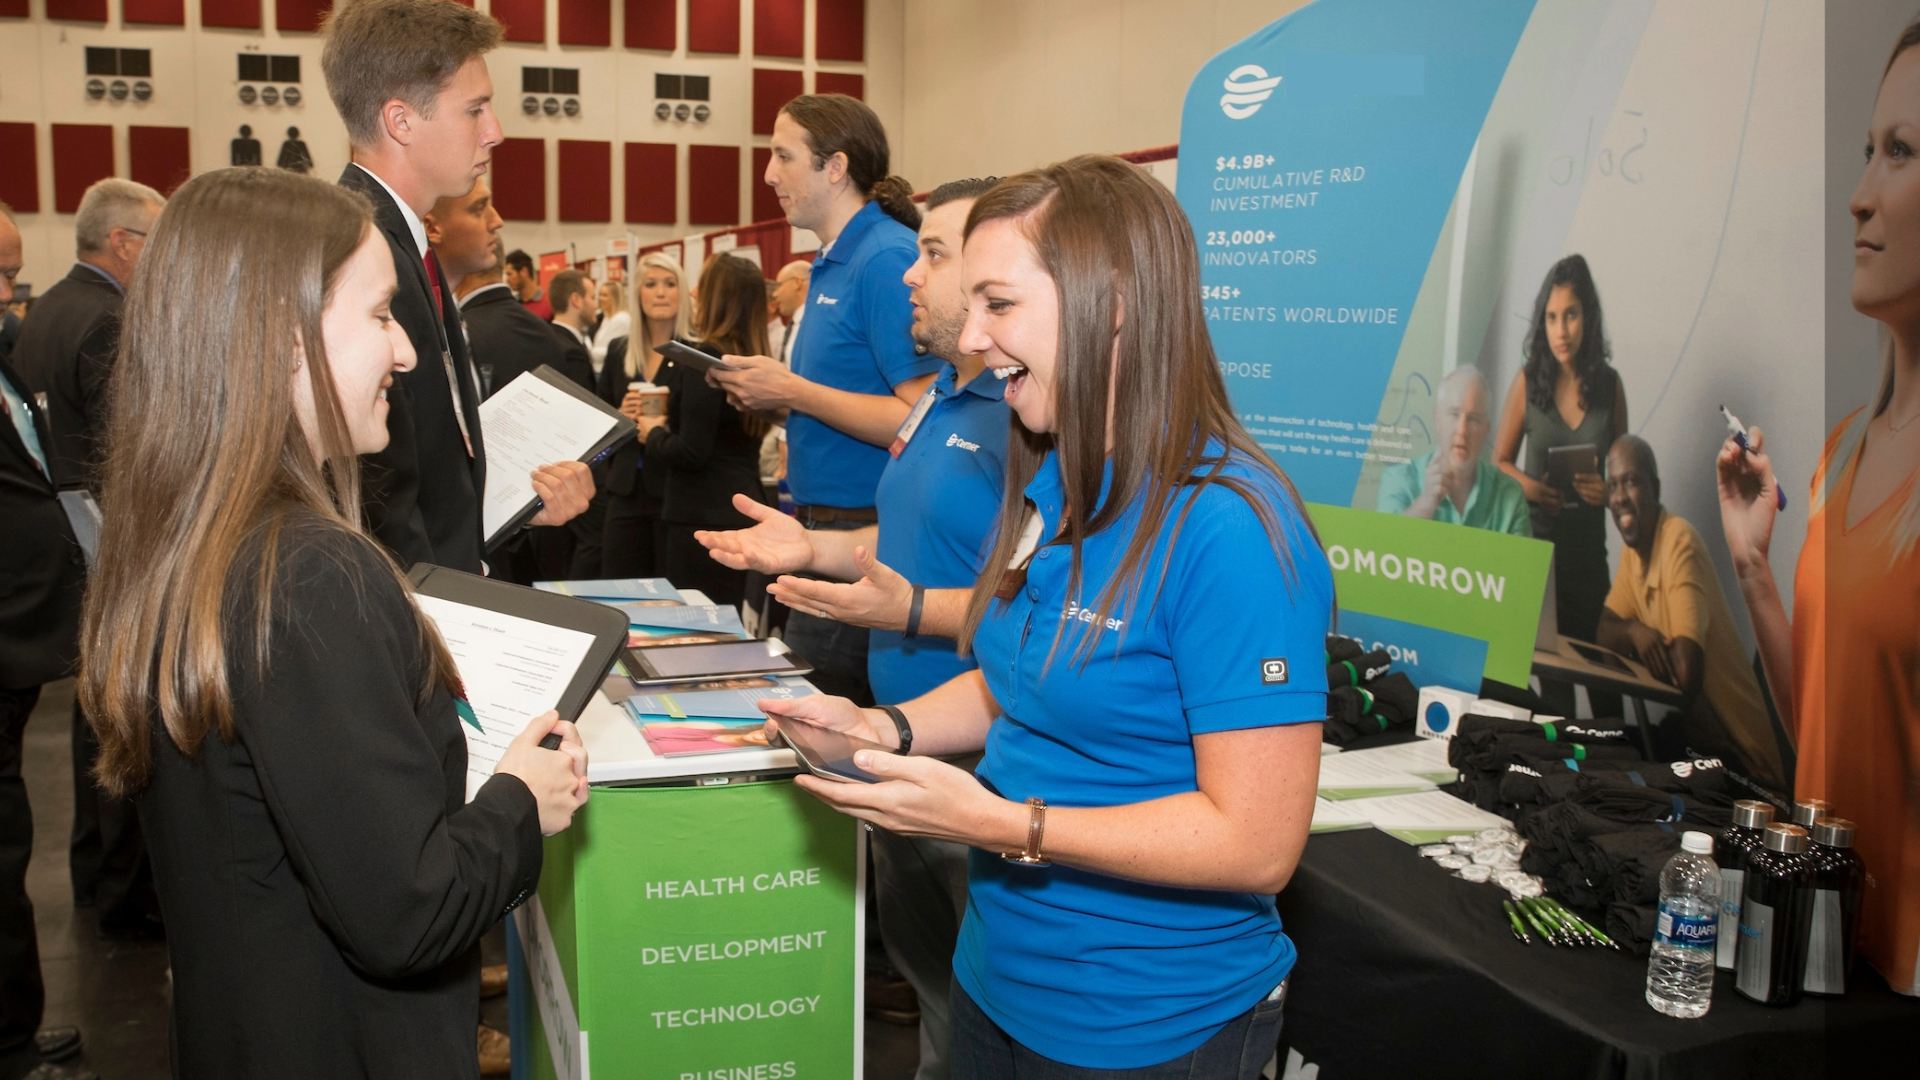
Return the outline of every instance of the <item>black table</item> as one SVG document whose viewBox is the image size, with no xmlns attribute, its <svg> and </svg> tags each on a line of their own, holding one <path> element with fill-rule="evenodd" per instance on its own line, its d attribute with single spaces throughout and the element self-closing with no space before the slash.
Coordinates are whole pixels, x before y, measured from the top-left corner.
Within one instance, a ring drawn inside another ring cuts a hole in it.
<svg viewBox="0 0 1920 1080">
<path fill-rule="evenodd" d="M 1320 1080 L 1428 1077 L 1730 1078 L 1917 1075 L 1911 1043 L 1895 1036 L 1920 1030 L 1920 1000 L 1896 995 L 1863 962 L 1846 999 L 1805 998 L 1791 1009 L 1761 1007 L 1734 992 L 1731 972 L 1719 972 L 1709 1015 L 1697 1020 L 1674 1020 L 1645 1004 L 1646 959 L 1609 950 L 1554 948 L 1535 936 L 1531 947 L 1514 940 L 1499 906 L 1507 894 L 1495 885 L 1465 883 L 1386 834 L 1369 830 L 1313 836 L 1280 904 L 1285 930 L 1299 948 L 1282 1040 L 1320 1068 Z"/>
</svg>

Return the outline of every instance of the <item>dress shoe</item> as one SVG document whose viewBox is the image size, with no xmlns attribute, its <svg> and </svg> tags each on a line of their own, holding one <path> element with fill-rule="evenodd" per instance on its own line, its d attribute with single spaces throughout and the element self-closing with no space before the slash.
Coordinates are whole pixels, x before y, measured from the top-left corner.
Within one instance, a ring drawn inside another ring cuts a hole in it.
<svg viewBox="0 0 1920 1080">
<path fill-rule="evenodd" d="M 480 995 L 482 999 L 497 997 L 507 992 L 508 978 L 508 965 L 502 964 L 482 966 L 480 977 Z"/>
<path fill-rule="evenodd" d="M 919 1023 L 920 1011 L 916 995 L 911 985 L 904 978 L 894 977 L 890 978 L 869 974 L 866 980 L 866 1012 L 882 1022 L 902 1026 L 911 1026 Z"/>
<path fill-rule="evenodd" d="M 511 1073 L 510 1038 L 506 1035 L 483 1024 L 478 1026 L 477 1039 L 479 1069 L 481 1076 L 505 1076 Z"/>
<path fill-rule="evenodd" d="M 60 1062 L 68 1060 L 80 1053 L 82 1042 L 81 1031 L 74 1025 L 50 1028 L 43 1028 L 36 1033 L 36 1043 L 39 1054 L 44 1061 Z"/>
<path fill-rule="evenodd" d="M 98 1075 L 92 1070 L 79 1065 L 69 1065 L 44 1062 L 24 1075 L 20 1080 L 99 1080 Z"/>
</svg>

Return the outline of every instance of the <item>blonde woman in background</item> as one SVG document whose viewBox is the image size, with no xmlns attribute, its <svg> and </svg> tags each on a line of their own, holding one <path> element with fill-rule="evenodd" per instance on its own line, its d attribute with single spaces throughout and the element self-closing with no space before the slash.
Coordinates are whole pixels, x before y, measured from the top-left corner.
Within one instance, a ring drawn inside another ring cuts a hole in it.
<svg viewBox="0 0 1920 1080">
<path fill-rule="evenodd" d="M 608 338 L 596 385 L 601 398 L 639 422 L 641 397 L 631 384 L 655 382 L 663 360 L 657 349 L 670 340 L 692 340 L 692 291 L 678 260 L 660 251 L 640 257 L 633 278 L 638 318 L 627 334 Z M 661 468 L 646 468 L 643 445 L 637 442 L 626 445 L 611 458 L 601 489 L 606 491 L 600 577 L 657 577 L 659 556 L 664 542 L 661 521 L 665 480 Z"/>
<path fill-rule="evenodd" d="M 1768 561 L 1779 487 L 1759 428 L 1751 429 L 1749 452 L 1728 440 L 1716 461 L 1723 526 L 1773 696 L 1797 744 L 1794 798 L 1829 800 L 1832 815 L 1857 823 L 1855 847 L 1869 871 L 1858 930 L 1858 952 L 1901 994 L 1920 995 L 1920 651 L 1920 556 L 1920 272 L 1920 164 L 1913 156 L 1920 108 L 1920 19 L 1901 32 L 1885 70 L 1868 129 L 1864 173 L 1850 200 L 1855 232 L 1852 302 L 1857 311 L 1881 322 L 1887 346 L 1880 385 L 1869 404 L 1848 415 L 1829 435 L 1813 478 L 1807 536 L 1796 566 L 1791 622 Z"/>
<path fill-rule="evenodd" d="M 599 287 L 598 304 L 602 317 L 588 350 L 596 377 L 603 368 L 608 349 L 613 340 L 626 337 L 630 333 L 631 317 L 627 308 L 626 290 L 622 282 L 610 280 Z"/>
</svg>

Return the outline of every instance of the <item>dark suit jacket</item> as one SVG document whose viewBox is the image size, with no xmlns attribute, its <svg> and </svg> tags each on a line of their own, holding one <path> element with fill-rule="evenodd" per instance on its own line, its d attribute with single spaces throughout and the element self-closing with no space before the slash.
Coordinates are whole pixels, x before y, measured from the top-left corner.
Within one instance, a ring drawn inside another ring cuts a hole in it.
<svg viewBox="0 0 1920 1080">
<path fill-rule="evenodd" d="M 651 470 L 645 468 L 643 444 L 637 440 L 623 445 L 609 461 L 607 486 L 612 495 L 648 508 L 652 515 L 659 516 L 664 496 L 664 469 L 657 467 Z M 595 387 L 602 399 L 617 408 L 624 399 L 630 380 L 625 370 L 626 355 L 630 338 L 625 336 L 611 340 Z"/>
<path fill-rule="evenodd" d="M 77 638 L 85 572 L 83 555 L 56 494 L 56 488 L 31 455 L 11 419 L 0 417 L 0 689 L 26 689 L 69 675 L 77 658 Z M 4 359 L 0 359 L 0 374 L 25 401 L 43 450 L 52 447 L 48 426 L 26 385 Z"/>
<path fill-rule="evenodd" d="M 563 344 L 555 336 L 550 327 L 520 304 L 510 291 L 503 287 L 487 288 L 470 295 L 461 310 L 474 364 L 483 375 L 488 397 L 513 381 L 520 375 L 545 364 L 578 378 L 578 373 L 568 371 L 568 357 Z M 585 366 L 587 374 L 591 374 L 590 360 Z"/>
<path fill-rule="evenodd" d="M 443 316 L 429 286 L 422 258 L 400 207 L 377 181 L 357 165 L 349 165 L 340 178 L 341 185 L 364 194 L 375 206 L 375 222 L 393 254 L 399 287 L 392 303 L 392 313 L 406 331 L 418 357 L 413 371 L 397 374 L 389 398 L 389 445 L 383 452 L 362 457 L 363 501 L 370 531 L 405 567 L 424 561 L 473 573 L 482 573 L 481 501 L 485 488 L 484 448 L 477 409 L 480 396 L 456 307 L 449 301 Z M 463 440 L 441 348 L 444 341 L 460 384 L 460 405 L 473 446 L 470 458 Z"/>
<path fill-rule="evenodd" d="M 747 528 L 752 522 L 732 506 L 731 497 L 739 492 L 757 500 L 764 499 L 758 465 L 761 437 L 748 434 L 742 423 L 743 415 L 727 401 L 725 392 L 708 384 L 703 374 L 667 359 L 656 374 L 656 384 L 668 387 L 667 426 L 652 430 L 644 446 L 648 470 L 665 472 L 662 519 L 670 523 L 728 528 Z M 720 351 L 703 344 L 695 347 L 718 357 Z"/>
<path fill-rule="evenodd" d="M 597 390 L 597 380 L 592 368 L 591 355 L 586 345 L 568 328 L 557 323 L 548 323 L 547 327 L 549 334 L 557 340 L 563 351 L 564 359 L 562 364 L 555 365 L 558 370 L 572 378 L 584 388 L 590 390 Z"/>
<path fill-rule="evenodd" d="M 53 459 L 56 482 L 63 487 L 84 485 L 98 493 L 98 470 L 106 427 L 107 385 L 117 346 L 122 295 L 115 285 L 91 268 L 76 264 L 66 276 L 34 302 L 9 359 L 35 393 L 46 393 L 54 441 L 47 446 Z"/>
<path fill-rule="evenodd" d="M 226 639 L 233 707 L 233 742 L 211 733 L 191 760 L 157 726 L 153 736 L 154 772 L 137 803 L 168 931 L 173 977 L 172 1042 L 175 1076 L 315 1080 L 342 1078 L 477 1078 L 473 1045 L 482 935 L 536 886 L 543 860 L 537 803 L 519 778 L 496 774 L 466 803 L 467 750 L 451 696 L 440 685 L 420 704 L 423 665 L 411 604 L 371 542 L 304 511 L 291 511 L 281 537 L 265 678 L 254 662 L 254 551 L 231 568 Z"/>
</svg>

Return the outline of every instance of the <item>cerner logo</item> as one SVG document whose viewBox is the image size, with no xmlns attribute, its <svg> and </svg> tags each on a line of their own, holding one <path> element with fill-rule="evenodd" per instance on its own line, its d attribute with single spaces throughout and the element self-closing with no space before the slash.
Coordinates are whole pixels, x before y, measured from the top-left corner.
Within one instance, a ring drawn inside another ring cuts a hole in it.
<svg viewBox="0 0 1920 1080">
<path fill-rule="evenodd" d="M 1226 93 L 1221 97 L 1221 108 L 1228 118 L 1238 120 L 1252 116 L 1271 95 L 1274 89 L 1283 79 L 1279 76 L 1270 77 L 1260 65 L 1247 64 L 1234 69 L 1223 82 Z"/>
</svg>

